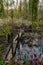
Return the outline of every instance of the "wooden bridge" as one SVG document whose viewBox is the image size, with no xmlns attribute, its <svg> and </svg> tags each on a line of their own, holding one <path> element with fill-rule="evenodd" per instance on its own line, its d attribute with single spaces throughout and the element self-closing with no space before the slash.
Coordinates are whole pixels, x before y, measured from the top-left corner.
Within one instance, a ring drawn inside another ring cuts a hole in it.
<svg viewBox="0 0 43 65">
<path fill-rule="evenodd" d="M 14 39 L 13 37 L 13 39 L 9 46 L 8 47 L 4 56 L 5 63 L 9 63 L 9 62 L 15 55 L 17 46 L 18 46 L 23 33 L 26 31 L 19 31 L 19 32 L 15 37 Z"/>
<path fill-rule="evenodd" d="M 22 35 L 23 32 L 18 32 L 20 33 L 16 35 L 12 42 L 8 47 L 7 49 L 4 57 L 5 63 L 9 63 L 9 62 L 15 55 L 17 46 L 19 45 L 20 39 Z"/>
</svg>

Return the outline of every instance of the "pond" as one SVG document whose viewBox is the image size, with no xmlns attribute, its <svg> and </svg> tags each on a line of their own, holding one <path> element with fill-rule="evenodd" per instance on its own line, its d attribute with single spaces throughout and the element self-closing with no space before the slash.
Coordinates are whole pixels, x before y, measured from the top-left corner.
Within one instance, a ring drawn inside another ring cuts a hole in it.
<svg viewBox="0 0 43 65">
<path fill-rule="evenodd" d="M 43 54 L 41 46 L 42 48 L 42 46 L 33 45 L 32 47 L 30 44 L 30 46 L 27 44 L 22 44 L 20 41 L 19 45 L 19 49 L 17 46 L 15 57 L 17 59 L 14 59 L 18 62 L 22 60 L 22 63 L 25 59 L 27 61 L 32 60 L 33 62 L 35 58 L 36 58 L 43 61 Z"/>
</svg>

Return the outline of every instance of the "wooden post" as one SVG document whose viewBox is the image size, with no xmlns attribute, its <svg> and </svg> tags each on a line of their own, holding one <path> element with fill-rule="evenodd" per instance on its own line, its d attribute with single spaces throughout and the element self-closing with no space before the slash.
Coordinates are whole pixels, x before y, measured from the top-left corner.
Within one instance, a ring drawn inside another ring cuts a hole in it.
<svg viewBox="0 0 43 65">
<path fill-rule="evenodd" d="M 12 54 L 12 65 L 13 65 L 13 31 L 11 34 L 11 42 Z"/>
</svg>

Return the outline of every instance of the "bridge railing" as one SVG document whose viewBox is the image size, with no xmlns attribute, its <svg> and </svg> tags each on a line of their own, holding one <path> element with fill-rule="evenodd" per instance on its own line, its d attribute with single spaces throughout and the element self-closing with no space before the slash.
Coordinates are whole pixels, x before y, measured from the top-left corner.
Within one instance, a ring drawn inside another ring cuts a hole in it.
<svg viewBox="0 0 43 65">
<path fill-rule="evenodd" d="M 12 58 L 15 54 L 17 45 L 18 45 L 19 41 L 20 37 L 21 39 L 22 33 L 21 31 L 20 33 L 16 35 L 12 42 L 9 46 L 6 52 L 4 60 L 9 59 L 7 58 L 8 56 L 10 51 L 13 51 L 10 49 L 14 49 L 13 50 L 14 55 L 11 53 L 12 54 Z M 16 46 L 12 48 L 12 45 Z"/>
</svg>

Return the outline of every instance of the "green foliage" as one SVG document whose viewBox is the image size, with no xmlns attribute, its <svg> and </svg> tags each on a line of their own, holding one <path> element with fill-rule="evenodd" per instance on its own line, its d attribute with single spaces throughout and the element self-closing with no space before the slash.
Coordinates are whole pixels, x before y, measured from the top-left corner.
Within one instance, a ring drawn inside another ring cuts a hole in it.
<svg viewBox="0 0 43 65">
<path fill-rule="evenodd" d="M 2 57 L 4 47 L 3 44 L 0 44 L 0 61 L 1 59 L 1 55 Z"/>
<path fill-rule="evenodd" d="M 0 0 L 0 16 L 3 16 L 4 15 L 4 11 L 3 0 Z"/>
<path fill-rule="evenodd" d="M 30 19 L 32 23 L 32 31 L 34 28 L 35 30 L 37 26 L 38 16 L 38 4 L 39 0 L 29 0 L 29 13 Z"/>
<path fill-rule="evenodd" d="M 24 58 L 24 64 L 22 65 L 28 65 L 27 61 L 26 60 L 26 55 Z"/>
<path fill-rule="evenodd" d="M 31 21 L 32 19 L 32 0 L 29 0 L 29 17 Z"/>
<path fill-rule="evenodd" d="M 28 5 L 27 0 L 24 0 L 23 7 L 24 5 L 24 11 L 28 12 L 27 11 L 27 9 Z"/>
<path fill-rule="evenodd" d="M 6 35 L 11 33 L 11 31 L 12 27 L 10 26 L 5 26 L 4 29 L 4 31 Z"/>
<path fill-rule="evenodd" d="M 0 19 L 6 19 L 8 17 L 4 15 L 2 16 L 0 16 Z"/>
<path fill-rule="evenodd" d="M 5 34 L 3 33 L 4 31 L 4 27 L 2 26 L 0 26 L 0 36 L 3 35 Z"/>
<path fill-rule="evenodd" d="M 37 21 L 38 17 L 38 2 L 40 1 L 36 0 L 33 0 L 32 5 L 32 13 L 33 21 Z"/>
<path fill-rule="evenodd" d="M 20 14 L 22 10 L 22 1 L 20 0 L 19 10 Z"/>
<path fill-rule="evenodd" d="M 4 50 L 3 49 L 3 45 L 1 43 L 0 47 L 0 51 Z"/>
<path fill-rule="evenodd" d="M 0 26 L 0 36 L 10 34 L 11 32 L 12 26 Z"/>
<path fill-rule="evenodd" d="M 14 17 L 18 18 L 20 15 L 20 14 L 19 10 L 15 9 L 14 12 Z"/>
<path fill-rule="evenodd" d="M 37 29 L 38 26 L 39 28 L 40 22 L 38 20 L 37 22 L 33 22 L 32 25 L 32 29 L 33 31 Z"/>
<path fill-rule="evenodd" d="M 4 65 L 4 61 L 0 60 L 0 65 Z"/>
<path fill-rule="evenodd" d="M 32 23 L 34 21 L 37 21 L 37 17 L 38 7 L 38 0 L 29 0 L 29 12 Z"/>
</svg>

